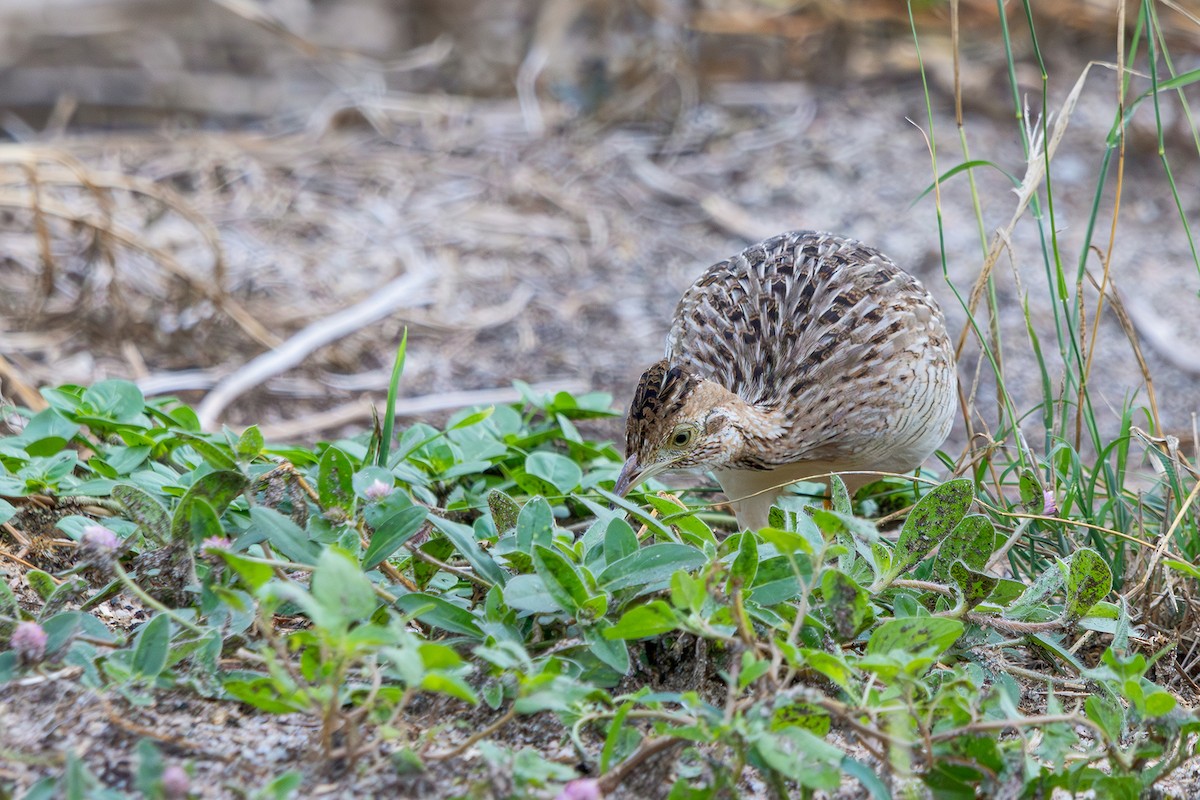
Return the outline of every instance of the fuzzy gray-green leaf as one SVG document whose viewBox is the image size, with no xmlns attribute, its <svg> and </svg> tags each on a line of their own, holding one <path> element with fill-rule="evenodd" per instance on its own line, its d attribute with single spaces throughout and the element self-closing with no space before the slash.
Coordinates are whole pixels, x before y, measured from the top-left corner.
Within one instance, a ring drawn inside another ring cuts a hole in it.
<svg viewBox="0 0 1200 800">
<path fill-rule="evenodd" d="M 890 574 L 898 575 L 925 557 L 954 530 L 963 518 L 974 499 L 971 481 L 967 479 L 956 479 L 937 486 L 917 503 L 910 513 L 902 529 L 894 551 Z"/>
<path fill-rule="evenodd" d="M 949 569 L 954 562 L 961 559 L 966 567 L 975 571 L 982 570 L 987 564 L 994 550 L 995 540 L 995 529 L 991 521 L 982 515 L 972 514 L 963 518 L 940 547 L 934 565 L 932 574 L 934 580 L 943 581 L 950 575 Z"/>
<path fill-rule="evenodd" d="M 1067 594 L 1065 617 L 1070 622 L 1075 622 L 1086 614 L 1091 608 L 1108 594 L 1112 587 L 1112 570 L 1099 554 L 1087 547 L 1076 552 L 1068 559 Z"/>
<path fill-rule="evenodd" d="M 501 535 L 516 527 L 521 510 L 521 506 L 507 494 L 498 489 L 492 489 L 487 496 L 487 501 L 497 533 Z"/>
<path fill-rule="evenodd" d="M 973 608 L 988 598 L 998 583 L 999 579 L 970 568 L 961 560 L 956 560 L 948 567 L 949 574 L 961 591 L 967 608 Z"/>
<path fill-rule="evenodd" d="M 846 575 L 838 570 L 830 569 L 823 575 L 821 584 L 823 616 L 832 629 L 835 638 L 842 642 L 850 641 L 869 626 L 874 618 L 867 593 L 862 587 Z"/>
<path fill-rule="evenodd" d="M 945 618 L 923 617 L 906 618 L 889 620 L 878 627 L 872 634 L 868 642 L 867 650 L 868 654 L 884 654 L 894 652 L 900 652 L 911 655 L 926 654 L 940 654 L 949 648 L 962 635 L 964 625 L 957 620 Z"/>
<path fill-rule="evenodd" d="M 141 532 L 152 542 L 165 543 L 168 539 L 171 528 L 171 520 L 164 506 L 155 498 L 141 488 L 127 484 L 119 484 L 112 489 L 112 496 L 125 507 L 128 518 L 137 524 Z"/>
</svg>

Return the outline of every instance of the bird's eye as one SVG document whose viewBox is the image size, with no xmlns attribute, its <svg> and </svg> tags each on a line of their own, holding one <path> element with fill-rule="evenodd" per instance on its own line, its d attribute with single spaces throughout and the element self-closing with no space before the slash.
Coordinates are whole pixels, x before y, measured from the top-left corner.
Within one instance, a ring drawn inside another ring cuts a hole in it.
<svg viewBox="0 0 1200 800">
<path fill-rule="evenodd" d="M 682 448 L 688 446 L 692 441 L 695 435 L 695 429 L 688 427 L 680 427 L 671 435 L 671 445 L 677 448 Z"/>
</svg>

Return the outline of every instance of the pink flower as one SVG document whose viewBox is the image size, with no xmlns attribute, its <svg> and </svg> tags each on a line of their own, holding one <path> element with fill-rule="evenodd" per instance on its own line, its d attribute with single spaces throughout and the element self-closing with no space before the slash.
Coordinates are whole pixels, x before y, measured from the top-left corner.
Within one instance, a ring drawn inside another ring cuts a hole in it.
<svg viewBox="0 0 1200 800">
<path fill-rule="evenodd" d="M 164 796 L 172 800 L 181 800 L 190 794 L 190 778 L 186 771 L 179 765 L 169 765 L 163 771 L 161 780 Z"/>
<path fill-rule="evenodd" d="M 80 542 L 83 547 L 97 554 L 115 550 L 119 545 L 119 539 L 113 531 L 101 525 L 95 524 L 84 527 L 81 537 Z"/>
<path fill-rule="evenodd" d="M 212 536 L 202 540 L 201 547 L 202 550 L 218 550 L 229 551 L 232 547 L 232 541 L 228 538 L 217 536 Z"/>
<path fill-rule="evenodd" d="M 1042 513 L 1043 516 L 1054 516 L 1058 514 L 1059 510 L 1056 504 L 1053 492 L 1052 490 L 1044 490 L 1043 494 L 1044 502 Z"/>
<path fill-rule="evenodd" d="M 48 639 L 48 635 L 37 622 L 24 621 L 17 624 L 9 643 L 21 663 L 31 665 L 40 662 L 44 657 Z"/>
<path fill-rule="evenodd" d="M 378 501 L 390 495 L 394 487 L 376 478 L 370 485 L 363 490 L 364 497 L 373 502 Z"/>
<path fill-rule="evenodd" d="M 99 524 L 93 524 L 85 527 L 82 532 L 80 539 L 79 554 L 84 563 L 89 564 L 103 575 L 108 574 L 111 570 L 120 546 L 120 540 L 113 531 Z"/>
<path fill-rule="evenodd" d="M 555 800 L 602 800 L 603 796 L 597 779 L 577 779 L 567 783 L 560 793 L 556 796 Z"/>
</svg>

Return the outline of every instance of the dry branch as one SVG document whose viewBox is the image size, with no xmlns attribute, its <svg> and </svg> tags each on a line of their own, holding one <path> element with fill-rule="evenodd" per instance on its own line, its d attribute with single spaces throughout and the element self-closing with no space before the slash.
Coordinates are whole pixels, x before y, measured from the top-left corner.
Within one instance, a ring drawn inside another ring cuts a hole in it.
<svg viewBox="0 0 1200 800">
<path fill-rule="evenodd" d="M 389 315 L 398 308 L 413 306 L 428 302 L 428 294 L 423 291 L 438 269 L 412 248 L 404 260 L 409 265 L 409 272 L 394 280 L 366 299 L 309 325 L 275 349 L 259 355 L 219 383 L 198 405 L 197 414 L 203 429 L 211 429 L 230 402 L 268 378 L 294 367 L 313 351 Z"/>
</svg>

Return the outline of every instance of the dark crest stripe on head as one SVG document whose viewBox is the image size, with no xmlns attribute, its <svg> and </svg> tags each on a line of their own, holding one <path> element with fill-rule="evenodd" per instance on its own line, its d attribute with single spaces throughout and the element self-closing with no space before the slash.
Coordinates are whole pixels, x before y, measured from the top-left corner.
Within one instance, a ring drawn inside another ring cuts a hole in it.
<svg viewBox="0 0 1200 800">
<path fill-rule="evenodd" d="M 667 360 L 663 359 L 653 365 L 643 373 L 631 405 L 627 423 L 626 452 L 627 457 L 635 452 L 639 443 L 656 440 L 660 432 L 658 428 L 682 407 L 686 398 L 699 382 L 698 378 L 677 366 L 669 366 Z"/>
</svg>

